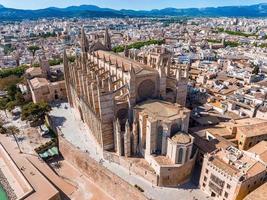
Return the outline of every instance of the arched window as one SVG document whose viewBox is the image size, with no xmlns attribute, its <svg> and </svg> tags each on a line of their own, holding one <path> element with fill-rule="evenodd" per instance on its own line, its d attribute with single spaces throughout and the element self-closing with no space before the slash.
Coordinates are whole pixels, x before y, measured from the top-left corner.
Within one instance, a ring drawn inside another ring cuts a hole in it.
<svg viewBox="0 0 267 200">
<path fill-rule="evenodd" d="M 141 102 L 149 99 L 152 99 L 155 92 L 155 82 L 149 79 L 147 80 L 145 80 L 139 84 L 138 88 L 137 92 L 138 91 L 139 100 L 137 101 Z"/>
<path fill-rule="evenodd" d="M 157 143 L 155 144 L 157 144 L 156 148 L 156 152 L 157 154 L 161 154 L 162 150 L 162 143 L 163 131 L 163 127 L 161 126 L 159 126 L 157 132 Z"/>
<path fill-rule="evenodd" d="M 183 150 L 181 147 L 178 152 L 178 164 L 182 164 L 183 156 L 184 152 L 183 154 Z"/>
<path fill-rule="evenodd" d="M 123 108 L 119 110 L 118 110 L 116 114 L 116 118 L 118 118 L 121 126 L 121 128 L 124 132 L 126 120 L 128 119 L 128 109 L 124 108 Z"/>
</svg>

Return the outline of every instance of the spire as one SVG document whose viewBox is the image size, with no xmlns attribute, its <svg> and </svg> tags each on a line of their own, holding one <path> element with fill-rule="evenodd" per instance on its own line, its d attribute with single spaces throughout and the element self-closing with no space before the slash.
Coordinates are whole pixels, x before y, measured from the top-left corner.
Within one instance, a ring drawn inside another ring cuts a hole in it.
<svg viewBox="0 0 267 200">
<path fill-rule="evenodd" d="M 127 118 L 125 125 L 125 130 L 130 130 L 130 126 L 129 121 Z"/>
<path fill-rule="evenodd" d="M 127 57 L 129 56 L 129 50 L 127 45 L 125 45 L 124 50 L 124 56 Z"/>
<path fill-rule="evenodd" d="M 116 129 L 119 133 L 121 131 L 121 127 L 119 119 L 117 118 L 115 122 L 116 128 Z"/>
<path fill-rule="evenodd" d="M 182 76 L 181 72 L 181 68 L 179 66 L 176 70 L 176 78 L 177 80 L 181 80 L 181 76 Z"/>
<path fill-rule="evenodd" d="M 104 42 L 104 46 L 105 46 L 107 50 L 111 50 L 111 40 L 107 27 L 105 31 Z"/>
<path fill-rule="evenodd" d="M 81 44 L 82 52 L 88 52 L 89 50 L 89 46 L 86 34 L 85 33 L 84 27 L 82 27 L 81 32 Z"/>
<path fill-rule="evenodd" d="M 136 73 L 135 75 L 135 70 L 132 63 L 131 62 L 130 69 L 130 76 L 131 78 L 135 77 Z"/>
</svg>

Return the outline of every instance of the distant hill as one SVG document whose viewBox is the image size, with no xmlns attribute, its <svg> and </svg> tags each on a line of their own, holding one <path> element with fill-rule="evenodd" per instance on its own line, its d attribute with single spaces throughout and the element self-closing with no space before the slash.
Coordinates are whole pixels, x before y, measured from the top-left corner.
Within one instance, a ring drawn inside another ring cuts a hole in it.
<svg viewBox="0 0 267 200">
<path fill-rule="evenodd" d="M 160 10 L 156 9 L 148 11 L 144 10 L 128 10 L 124 9 L 120 10 L 116 10 L 108 8 L 101 8 L 94 5 L 90 5 L 72 6 L 65 8 L 61 8 L 51 7 L 43 9 L 35 10 L 24 10 L 9 8 L 0 5 L 0 21 L 8 21 L 30 19 L 34 20 L 41 18 L 66 18 L 79 17 L 83 18 L 102 17 L 142 17 L 151 17 L 174 16 L 203 17 L 267 17 L 267 4 L 255 4 L 257 5 L 243 6 L 232 6 L 218 7 L 196 8 L 179 9 L 175 8 L 166 8 Z"/>
</svg>

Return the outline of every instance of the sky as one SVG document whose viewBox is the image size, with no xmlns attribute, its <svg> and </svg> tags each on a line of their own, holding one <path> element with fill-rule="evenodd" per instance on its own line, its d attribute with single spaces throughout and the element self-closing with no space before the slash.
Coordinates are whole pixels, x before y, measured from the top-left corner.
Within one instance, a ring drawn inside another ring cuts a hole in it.
<svg viewBox="0 0 267 200">
<path fill-rule="evenodd" d="M 0 0 L 0 4 L 6 7 L 12 8 L 27 9 L 35 9 L 51 7 L 66 7 L 74 5 L 80 5 L 84 4 L 91 5 L 96 5 L 100 7 L 110 8 L 117 9 L 130 9 L 141 10 L 160 9 L 168 7 L 182 8 L 195 7 L 199 8 L 200 7 L 210 7 L 208 6 L 214 7 L 218 6 L 239 5 L 248 5 L 260 3 L 267 3 L 267 0 Z"/>
</svg>

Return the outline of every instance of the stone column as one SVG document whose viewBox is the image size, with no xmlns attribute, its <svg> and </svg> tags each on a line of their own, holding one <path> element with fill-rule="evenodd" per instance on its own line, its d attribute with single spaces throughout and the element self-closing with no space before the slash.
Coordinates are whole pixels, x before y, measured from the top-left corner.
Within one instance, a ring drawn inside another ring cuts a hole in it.
<svg viewBox="0 0 267 200">
<path fill-rule="evenodd" d="M 115 138 L 114 136 L 115 140 L 115 152 L 120 156 L 122 156 L 122 142 L 121 133 L 121 129 L 120 124 L 118 118 L 114 123 L 114 134 Z"/>
<path fill-rule="evenodd" d="M 163 127 L 163 132 L 162 147 L 162 155 L 166 155 L 167 151 L 167 142 L 168 138 L 170 135 L 170 131 L 168 127 L 166 126 Z"/>
<path fill-rule="evenodd" d="M 138 143 L 138 125 L 135 120 L 133 123 L 133 131 L 132 129 L 133 135 L 133 146 L 132 144 L 133 148 L 132 149 L 133 155 L 137 154 L 137 149 L 138 145 L 137 147 Z"/>
</svg>

